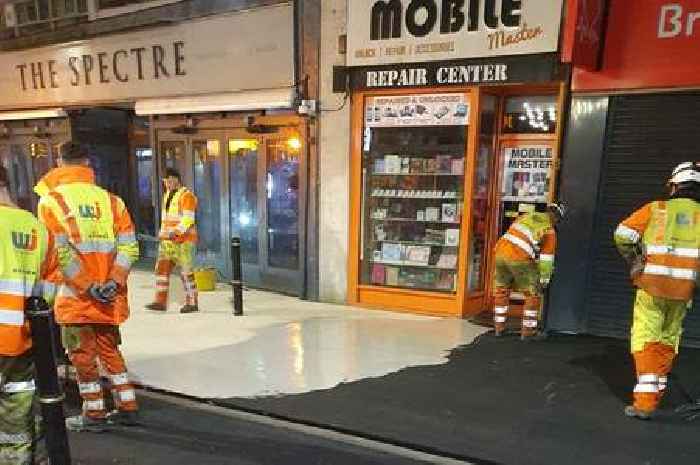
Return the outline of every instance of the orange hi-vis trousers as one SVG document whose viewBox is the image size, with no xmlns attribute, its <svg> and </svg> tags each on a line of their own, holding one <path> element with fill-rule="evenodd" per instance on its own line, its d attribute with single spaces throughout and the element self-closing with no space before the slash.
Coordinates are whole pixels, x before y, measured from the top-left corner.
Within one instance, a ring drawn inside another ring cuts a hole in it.
<svg viewBox="0 0 700 465">
<path fill-rule="evenodd" d="M 504 331 L 509 312 L 510 296 L 512 291 L 517 291 L 523 293 L 525 300 L 523 311 L 521 335 L 527 337 L 536 335 L 538 326 L 541 301 L 537 288 L 539 277 L 537 265 L 531 262 L 520 262 L 501 259 L 497 257 L 496 262 L 495 279 L 493 295 L 494 299 L 494 326 L 498 334 Z"/>
<path fill-rule="evenodd" d="M 634 352 L 633 355 L 637 376 L 637 383 L 634 389 L 634 407 L 638 410 L 646 412 L 652 412 L 656 410 L 666 390 L 668 381 L 667 377 L 671 370 L 676 354 L 673 346 L 666 345 L 661 343 L 648 343 L 642 351 Z"/>
<path fill-rule="evenodd" d="M 120 334 L 117 326 L 98 324 L 91 325 L 70 325 L 62 327 L 62 337 L 72 363 L 76 370 L 80 395 L 83 400 L 83 414 L 92 418 L 105 418 L 106 410 L 97 362 L 98 358 L 103 368 L 107 371 L 112 386 L 112 390 L 117 408 L 122 411 L 136 411 L 138 407 L 133 386 L 129 382 L 126 366 L 122 355 L 118 347 L 120 343 Z"/>
<path fill-rule="evenodd" d="M 690 302 L 655 297 L 642 289 L 639 289 L 636 294 L 631 335 L 631 348 L 637 374 L 637 382 L 634 389 L 634 408 L 646 412 L 652 412 L 656 410 L 665 391 L 668 383 L 667 377 L 671 370 L 679 348 L 682 332 L 683 323 Z"/>
</svg>

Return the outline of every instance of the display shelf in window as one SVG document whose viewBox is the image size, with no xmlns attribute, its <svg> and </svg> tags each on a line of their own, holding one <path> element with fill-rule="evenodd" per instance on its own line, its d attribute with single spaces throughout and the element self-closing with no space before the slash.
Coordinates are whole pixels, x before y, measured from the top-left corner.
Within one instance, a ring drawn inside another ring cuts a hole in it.
<svg viewBox="0 0 700 465">
<path fill-rule="evenodd" d="M 362 212 L 361 263 L 360 284 L 389 287 L 455 293 L 457 288 L 465 177 L 465 156 L 467 145 L 467 125 L 469 110 L 465 95 L 456 93 L 392 97 L 373 97 L 366 101 L 367 114 L 364 147 L 362 155 Z"/>
</svg>

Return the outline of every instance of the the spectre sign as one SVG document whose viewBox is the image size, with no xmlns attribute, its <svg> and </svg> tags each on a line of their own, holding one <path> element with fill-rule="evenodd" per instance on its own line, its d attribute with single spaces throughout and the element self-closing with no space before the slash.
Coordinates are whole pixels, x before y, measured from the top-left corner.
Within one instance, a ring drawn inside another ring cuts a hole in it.
<svg viewBox="0 0 700 465">
<path fill-rule="evenodd" d="M 563 0 L 348 0 L 349 16 L 348 39 L 349 45 L 348 62 L 352 66 L 437 60 L 448 60 L 557 51 Z"/>
</svg>

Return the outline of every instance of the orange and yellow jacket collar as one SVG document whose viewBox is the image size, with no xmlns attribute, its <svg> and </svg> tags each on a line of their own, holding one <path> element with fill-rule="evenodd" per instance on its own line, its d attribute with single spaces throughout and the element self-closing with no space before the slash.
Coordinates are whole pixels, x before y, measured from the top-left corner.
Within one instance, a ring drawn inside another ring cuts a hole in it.
<svg viewBox="0 0 700 465">
<path fill-rule="evenodd" d="M 41 198 L 61 185 L 76 183 L 84 183 L 95 184 L 95 175 L 93 169 L 87 166 L 66 166 L 52 169 L 40 180 L 34 188 L 34 190 Z"/>
</svg>

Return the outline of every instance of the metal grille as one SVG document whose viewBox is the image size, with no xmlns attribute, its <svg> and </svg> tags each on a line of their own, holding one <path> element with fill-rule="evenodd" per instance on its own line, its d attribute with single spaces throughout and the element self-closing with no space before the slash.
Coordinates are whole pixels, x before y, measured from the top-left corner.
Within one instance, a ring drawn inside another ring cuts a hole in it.
<svg viewBox="0 0 700 465">
<path fill-rule="evenodd" d="M 586 304 L 588 319 L 588 331 L 594 334 L 628 338 L 634 292 L 630 284 L 626 266 L 614 247 L 613 232 L 619 222 L 649 201 L 662 198 L 667 194 L 666 182 L 672 169 L 681 162 L 700 159 L 698 145 L 700 113 L 700 92 L 673 93 L 612 97 L 607 132 L 607 143 L 603 160 L 603 176 L 599 193 L 592 259 L 586 294 Z M 700 347 L 700 309 L 696 309 L 687 317 L 683 345 Z"/>
</svg>

